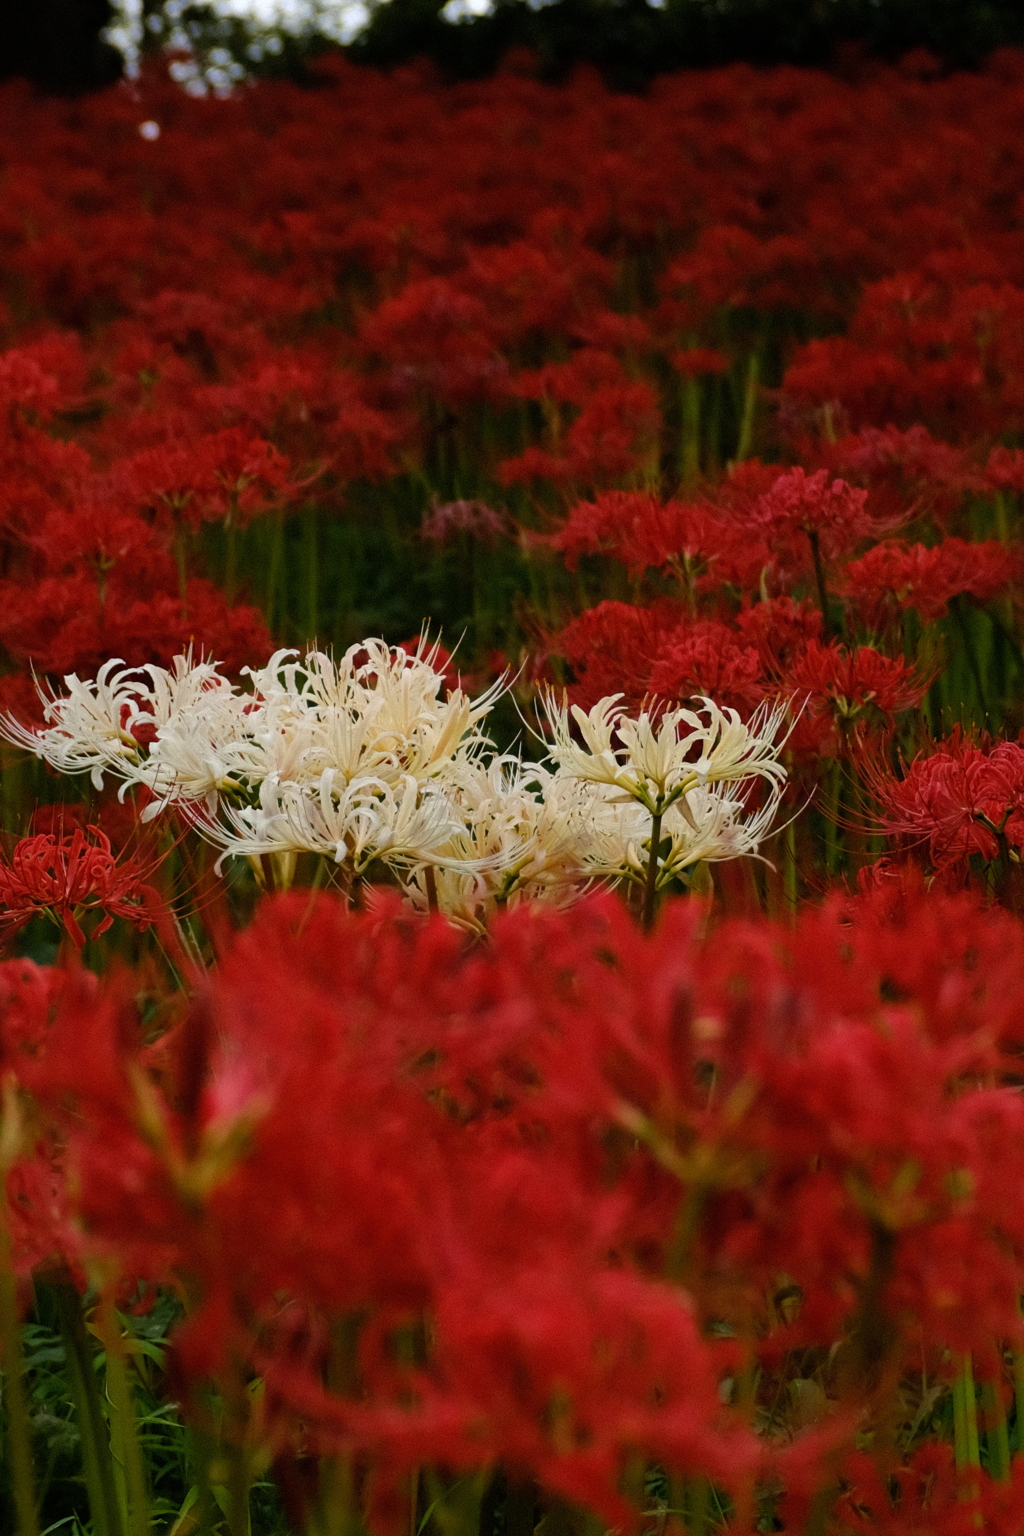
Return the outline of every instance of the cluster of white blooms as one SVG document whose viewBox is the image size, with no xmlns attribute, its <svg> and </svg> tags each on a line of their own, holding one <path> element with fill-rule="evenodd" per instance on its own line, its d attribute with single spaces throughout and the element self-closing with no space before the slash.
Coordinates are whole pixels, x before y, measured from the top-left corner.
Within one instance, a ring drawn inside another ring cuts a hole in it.
<svg viewBox="0 0 1024 1536">
<path fill-rule="evenodd" d="M 383 867 L 421 908 L 435 905 L 465 926 L 480 930 L 496 907 L 534 898 L 565 904 L 597 880 L 641 883 L 653 894 L 683 880 L 695 865 L 755 853 L 772 825 L 785 779 L 778 742 L 783 710 L 761 710 L 748 723 L 705 698 L 699 708 L 631 718 L 609 697 L 587 714 L 546 697 L 552 748 L 542 764 L 496 753 L 481 727 L 503 684 L 472 700 L 459 688 L 449 691 L 426 642 L 411 653 L 370 638 L 335 659 L 321 652 L 278 651 L 264 668 L 247 669 L 248 687 L 236 688 L 213 664 L 179 656 L 171 669 L 109 661 L 93 681 L 65 677 L 66 695 L 42 694 L 45 724 L 35 729 L 0 719 L 0 734 L 67 773 L 89 772 L 99 790 L 107 777 L 148 790 L 147 820 L 172 807 L 228 856 L 270 861 L 279 883 L 287 883 L 298 853 L 323 854 L 347 885 Z M 747 805 L 758 779 L 767 789 L 754 810 Z"/>
</svg>

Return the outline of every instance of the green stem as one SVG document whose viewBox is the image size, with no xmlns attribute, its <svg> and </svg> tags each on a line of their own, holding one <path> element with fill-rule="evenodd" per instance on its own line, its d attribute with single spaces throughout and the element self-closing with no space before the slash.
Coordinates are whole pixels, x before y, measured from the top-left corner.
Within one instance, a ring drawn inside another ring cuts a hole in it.
<svg viewBox="0 0 1024 1536">
<path fill-rule="evenodd" d="M 835 630 L 830 618 L 827 588 L 818 532 L 816 529 L 806 529 L 811 549 L 819 606 L 822 615 L 824 639 L 829 640 L 835 638 Z"/>
<path fill-rule="evenodd" d="M 0 1222 L 0 1336 L 6 1400 L 6 1425 L 17 1526 L 17 1536 L 38 1536 L 38 1528 L 28 1406 L 24 1380 L 24 1367 L 17 1300 L 17 1281 L 13 1268 L 10 1239 L 6 1223 L 6 1190 L 3 1196 L 4 1209 Z"/>
<path fill-rule="evenodd" d="M 963 1377 L 965 1401 L 965 1409 L 968 1444 L 968 1450 L 970 1465 L 980 1468 L 981 1462 L 977 1407 L 971 1355 L 967 1353 L 964 1358 Z"/>
<path fill-rule="evenodd" d="M 244 1445 L 230 1446 L 229 1504 L 228 1529 L 231 1536 L 251 1536 L 249 1494 L 251 1482 L 247 1455 Z"/>
<path fill-rule="evenodd" d="M 980 1469 L 981 1462 L 976 1399 L 971 1354 L 965 1352 L 961 1371 L 953 1386 L 955 1457 L 958 1470 L 973 1468 Z"/>
<path fill-rule="evenodd" d="M 750 453 L 752 442 L 754 420 L 757 402 L 760 365 L 759 353 L 753 352 L 750 357 L 748 364 L 744 392 L 743 406 L 738 441 L 735 458 L 737 463 L 746 459 Z"/>
<path fill-rule="evenodd" d="M 194 1430 L 186 1433 L 186 1443 L 189 1448 L 189 1461 L 192 1467 L 198 1494 L 194 1508 L 197 1522 L 190 1536 L 216 1536 L 221 1520 L 220 1512 L 214 1497 L 210 1472 L 213 1446 L 209 1435 Z"/>
<path fill-rule="evenodd" d="M 682 383 L 682 400 L 680 473 L 683 484 L 689 489 L 698 481 L 700 473 L 700 435 L 701 401 L 700 385 L 697 379 L 688 376 Z"/>
<path fill-rule="evenodd" d="M 795 819 L 790 821 L 785 830 L 784 853 L 784 891 L 787 908 L 790 915 L 795 917 L 798 901 L 798 873 Z"/>
<path fill-rule="evenodd" d="M 819 1489 L 814 1499 L 804 1532 L 804 1536 L 825 1536 L 829 1526 L 829 1517 L 841 1488 L 830 1484 Z"/>
<path fill-rule="evenodd" d="M 69 1284 L 57 1284 L 53 1290 L 81 1443 L 83 1468 L 94 1536 L 123 1536 L 124 1526 L 116 1495 L 110 1445 L 107 1437 L 93 1354 L 83 1320 L 81 1300 L 76 1290 Z"/>
<path fill-rule="evenodd" d="M 284 514 L 279 512 L 273 516 L 270 550 L 267 568 L 267 578 L 264 605 L 265 616 L 268 627 L 273 631 L 273 618 L 284 548 Z"/>
<path fill-rule="evenodd" d="M 186 597 L 188 573 L 187 568 L 187 547 L 188 533 L 186 528 L 180 521 L 176 523 L 174 535 L 174 553 L 177 572 L 180 599 L 184 602 Z"/>
<path fill-rule="evenodd" d="M 1006 1414 L 1001 1389 L 1001 1380 L 983 1382 L 981 1389 L 981 1405 L 985 1416 L 989 1474 L 994 1480 L 1010 1481 L 1010 1453 Z"/>
<path fill-rule="evenodd" d="M 319 578 L 317 514 L 315 508 L 309 508 L 303 515 L 303 543 L 306 577 L 306 633 L 305 638 L 310 644 L 316 640 L 319 623 Z"/>
<path fill-rule="evenodd" d="M 225 568 L 224 587 L 226 600 L 230 605 L 234 602 L 237 580 L 237 532 L 234 516 L 229 514 L 225 522 Z"/>
<path fill-rule="evenodd" d="M 828 792 L 832 805 L 824 809 L 826 845 L 825 849 L 827 873 L 831 876 L 836 874 L 841 854 L 842 842 L 839 822 L 842 814 L 842 764 L 840 759 L 833 759 L 828 769 Z"/>
<path fill-rule="evenodd" d="M 966 614 L 958 597 L 953 597 L 950 601 L 949 607 L 962 638 L 970 674 L 977 690 L 978 701 L 982 715 L 987 717 L 988 709 L 984 685 L 977 652 Z"/>
<path fill-rule="evenodd" d="M 661 838 L 662 812 L 652 814 L 652 824 L 649 855 L 646 873 L 642 917 L 643 928 L 648 932 L 652 930 L 656 911 L 659 852 Z"/>
<path fill-rule="evenodd" d="M 322 1458 L 320 1464 L 320 1503 L 319 1520 L 315 1529 L 324 1536 L 351 1536 L 356 1529 L 354 1486 L 354 1470 L 350 1456 L 337 1455 Z"/>
<path fill-rule="evenodd" d="M 967 1434 L 964 1404 L 964 1395 L 962 1378 L 958 1377 L 954 1381 L 952 1387 L 953 1422 L 955 1458 L 958 1471 L 963 1469 L 967 1462 Z"/>
<path fill-rule="evenodd" d="M 690 1536 L 705 1536 L 709 1529 L 710 1503 L 710 1486 L 706 1478 L 695 1478 L 689 1481 L 686 1502 L 686 1529 Z"/>
<path fill-rule="evenodd" d="M 696 1182 L 688 1188 L 682 1200 L 677 1216 L 671 1244 L 666 1257 L 666 1276 L 671 1283 L 684 1286 L 689 1278 L 697 1236 L 708 1192 L 707 1187 Z"/>
<path fill-rule="evenodd" d="M 104 1298 L 97 1311 L 98 1330 L 106 1353 L 106 1385 L 109 1408 L 110 1444 L 116 1474 L 119 1468 L 123 1481 L 124 1523 L 127 1536 L 150 1536 L 149 1499 L 145 1468 L 138 1439 L 135 1409 L 126 1353 L 120 1323 L 112 1299 Z"/>
</svg>

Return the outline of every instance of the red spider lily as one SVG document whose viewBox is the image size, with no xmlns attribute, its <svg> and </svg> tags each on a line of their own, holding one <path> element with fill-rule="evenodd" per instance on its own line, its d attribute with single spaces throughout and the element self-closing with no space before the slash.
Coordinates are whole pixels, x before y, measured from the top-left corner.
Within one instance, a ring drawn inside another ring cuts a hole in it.
<svg viewBox="0 0 1024 1536">
<path fill-rule="evenodd" d="M 747 306 L 767 311 L 783 307 L 803 310 L 816 302 L 823 312 L 840 307 L 822 296 L 822 256 L 808 239 L 779 234 L 765 239 L 739 226 L 717 225 L 702 231 L 696 251 L 672 264 L 661 279 L 665 293 L 692 290 L 690 314 L 724 306 Z M 671 306 L 680 318 L 686 315 L 685 299 L 682 306 Z"/>
<path fill-rule="evenodd" d="M 1021 567 L 1019 554 L 996 540 L 973 543 L 949 536 L 932 548 L 892 541 L 879 543 L 857 560 L 849 563 L 842 574 L 841 593 L 852 600 L 868 628 L 881 628 L 888 613 L 915 608 L 926 622 L 944 616 L 951 598 L 963 592 L 983 603 L 991 601 L 1018 577 Z"/>
<path fill-rule="evenodd" d="M 841 401 L 857 426 L 921 423 L 952 441 L 961 442 L 990 431 L 1006 432 L 1024 420 L 1024 354 L 1019 346 L 1024 290 L 1009 282 L 971 282 L 918 267 L 868 286 L 847 336 L 809 342 L 794 359 L 784 379 L 784 391 L 798 400 Z"/>
<path fill-rule="evenodd" d="M 1024 846 L 1024 747 L 1015 742 L 1003 741 L 980 747 L 958 732 L 930 752 L 915 756 L 900 780 L 878 771 L 871 775 L 871 788 L 881 808 L 879 826 L 885 833 L 926 847 L 934 868 L 946 872 L 957 866 L 963 868 L 974 854 L 989 862 L 1008 849 L 1014 858 Z"/>
<path fill-rule="evenodd" d="M 689 620 L 677 605 L 665 603 L 646 609 L 607 600 L 576 618 L 549 640 L 552 652 L 565 658 L 575 674 L 569 690 L 571 700 L 586 709 L 608 694 L 622 693 L 634 709 L 651 695 L 668 702 L 707 693 L 748 713 L 765 694 L 764 671 L 759 652 L 722 623 L 712 620 Z"/>
<path fill-rule="evenodd" d="M 644 331 L 636 332 L 636 317 L 624 317 L 599 308 L 613 283 L 613 265 L 592 248 L 539 221 L 530 239 L 470 250 L 468 280 L 471 289 L 487 306 L 493 328 L 506 344 L 570 329 L 579 335 L 582 328 L 592 346 L 637 344 Z"/>
<path fill-rule="evenodd" d="M 140 515 L 102 502 L 70 510 L 50 505 L 34 527 L 26 528 L 18 542 L 30 561 L 29 568 L 0 581 L 0 640 L 13 655 L 32 660 L 37 672 L 61 675 L 98 665 L 115 653 L 136 664 L 152 661 L 165 663 L 193 643 L 237 668 L 270 651 L 270 637 L 256 608 L 232 604 L 205 578 L 188 577 L 184 584 L 161 534 Z"/>
<path fill-rule="evenodd" d="M 230 1372 L 232 1353 L 262 1374 L 278 1439 L 323 1451 L 345 1445 L 387 1481 L 426 1459 L 469 1469 L 492 1457 L 589 1507 L 626 1517 L 618 1483 L 632 1451 L 741 1491 L 760 1458 L 751 1436 L 719 1402 L 719 1373 L 755 1364 L 772 1392 L 781 1361 L 794 1350 L 847 1351 L 846 1407 L 825 1405 L 836 1451 L 852 1450 L 873 1390 L 856 1357 L 866 1305 L 878 1309 L 883 1367 L 897 1378 L 946 1346 L 984 1356 L 991 1338 L 1018 1339 L 1022 1216 L 1007 1161 L 1024 1156 L 1024 1108 L 1010 1092 L 1024 1031 L 1019 981 L 1024 935 L 1009 915 L 905 883 L 901 896 L 846 898 L 785 931 L 744 920 L 709 929 L 697 903 L 677 904 L 648 939 L 613 902 L 587 902 L 572 915 L 515 913 L 497 925 L 490 948 L 472 951 L 443 922 L 404 923 L 389 906 L 367 915 L 301 892 L 266 903 L 190 1016 L 155 1052 L 139 1045 L 122 984 L 35 1003 L 37 1045 L 20 1070 L 42 1111 L 61 1127 L 85 1249 L 153 1278 L 187 1277 L 194 1308 L 175 1346 L 183 1386 Z M 351 1386 L 325 1390 L 330 1318 L 360 1317 Z M 425 1306 L 432 1326 L 414 1362 L 403 1362 L 394 1340 Z M 789 1319 L 765 1311 L 783 1272 L 800 1299 Z M 777 1464 L 794 1507 L 803 1484 L 799 1454 Z M 733 1341 L 706 1336 L 725 1319 Z M 679 1223 L 696 1194 L 700 1219 Z"/>
<path fill-rule="evenodd" d="M 582 349 L 569 364 L 549 364 L 534 373 L 520 375 L 515 386 L 517 393 L 546 401 L 552 447 L 561 452 L 548 452 L 533 446 L 517 458 L 504 460 L 498 467 L 499 478 L 506 485 L 542 477 L 558 482 L 573 481 L 585 485 L 601 485 L 628 475 L 649 459 L 656 449 L 661 419 L 654 391 L 646 381 L 629 381 L 615 357 L 593 349 Z M 563 402 L 582 407 L 576 419 L 566 427 L 560 407 Z"/>
<path fill-rule="evenodd" d="M 1010 450 L 998 444 L 990 453 L 985 469 L 985 478 L 994 489 L 1001 491 L 1011 490 L 1019 493 L 1024 487 L 1024 454 L 1020 449 Z"/>
<path fill-rule="evenodd" d="M 115 917 L 125 918 L 140 932 L 152 927 L 161 901 L 153 887 L 145 883 L 143 866 L 135 859 L 116 859 L 108 837 L 97 826 L 47 833 L 21 839 L 0 866 L 0 928 L 7 937 L 41 912 L 61 924 L 79 950 L 86 940 L 79 922 L 86 913 L 102 913 L 92 935 L 96 938 L 110 928 Z"/>
<path fill-rule="evenodd" d="M 362 324 L 361 341 L 368 354 L 387 361 L 386 388 L 394 398 L 404 398 L 424 391 L 453 402 L 503 392 L 507 376 L 507 365 L 496 349 L 483 304 L 443 278 L 416 280 L 394 298 L 387 300 Z"/>
<path fill-rule="evenodd" d="M 831 559 L 850 550 L 867 535 L 877 532 L 877 523 L 866 508 L 867 494 L 838 479 L 830 481 L 826 472 L 820 470 L 811 475 L 798 467 L 778 478 L 750 509 L 749 520 L 773 549 L 789 557 L 801 534 L 814 541 L 821 557 Z"/>
<path fill-rule="evenodd" d="M 823 620 L 819 609 L 807 599 L 798 602 L 789 597 L 778 597 L 743 608 L 735 619 L 736 631 L 745 643 L 755 645 L 761 655 L 766 677 L 782 676 L 792 667 L 809 642 L 821 640 Z"/>
<path fill-rule="evenodd" d="M 649 691 L 657 698 L 675 702 L 699 696 L 712 696 L 749 715 L 765 695 L 764 670 L 761 655 L 722 624 L 707 620 L 680 627 L 674 635 L 665 635 L 650 660 Z"/>
<path fill-rule="evenodd" d="M 552 546 L 565 554 L 568 567 L 574 569 L 582 553 L 608 553 L 637 574 L 647 567 L 670 567 L 693 590 L 709 590 L 731 582 L 744 591 L 756 589 L 758 579 L 769 558 L 769 547 L 711 504 L 662 503 L 649 493 L 610 490 L 571 508 L 567 522 L 547 539 Z"/>
<path fill-rule="evenodd" d="M 196 528 L 204 521 L 230 517 L 240 524 L 287 496 L 291 489 L 287 463 L 271 443 L 253 437 L 236 427 L 191 442 L 187 449 L 173 444 L 145 450 L 119 468 L 119 491 L 138 505 L 170 512 L 173 519 Z"/>
<path fill-rule="evenodd" d="M 968 494 L 984 491 L 984 481 L 965 450 L 935 438 L 921 423 L 902 431 L 891 425 L 882 428 L 870 426 L 834 441 L 800 441 L 800 449 L 813 461 L 822 462 L 835 474 L 870 491 L 870 503 L 881 527 L 891 527 L 908 516 L 932 518 L 942 527 Z"/>
<path fill-rule="evenodd" d="M 809 720 L 827 711 L 842 730 L 858 729 L 876 720 L 891 730 L 898 715 L 917 706 L 927 691 L 931 679 L 921 677 L 913 666 L 901 659 L 891 659 L 870 646 L 846 647 L 838 643 L 827 645 L 812 639 L 787 673 L 787 683 L 799 698 L 806 697 Z"/>
</svg>

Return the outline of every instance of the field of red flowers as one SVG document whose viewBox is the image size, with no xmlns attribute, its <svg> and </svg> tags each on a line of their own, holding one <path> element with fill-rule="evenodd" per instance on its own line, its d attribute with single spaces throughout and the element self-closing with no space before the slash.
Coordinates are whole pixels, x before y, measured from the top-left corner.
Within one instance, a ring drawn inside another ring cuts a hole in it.
<svg viewBox="0 0 1024 1536">
<path fill-rule="evenodd" d="M 741 67 L 658 78 L 644 98 L 611 94 L 588 72 L 549 87 L 515 54 L 492 80 L 445 87 L 419 66 L 383 75 L 327 59 L 312 87 L 264 83 L 222 100 L 190 98 L 158 72 L 81 102 L 42 101 L 17 83 L 0 89 L 0 717 L 4 842 L 0 855 L 0 1352 L 3 1368 L 2 1529 L 74 1536 L 688 1536 L 781 1531 L 797 1536 L 1020 1536 L 1024 1525 L 1024 57 L 1005 52 L 979 74 L 939 76 L 924 57 L 850 76 Z"/>
</svg>

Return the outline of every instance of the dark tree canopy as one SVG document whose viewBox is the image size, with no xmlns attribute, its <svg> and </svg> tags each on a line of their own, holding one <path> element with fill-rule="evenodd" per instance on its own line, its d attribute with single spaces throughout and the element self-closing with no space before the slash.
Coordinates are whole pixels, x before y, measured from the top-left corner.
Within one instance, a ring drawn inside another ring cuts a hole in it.
<svg viewBox="0 0 1024 1536">
<path fill-rule="evenodd" d="M 109 0 L 23 0 L 0 0 L 0 78 L 24 76 L 43 89 L 68 95 L 102 88 L 120 77 L 124 62 L 117 50 L 100 36 L 114 15 Z"/>
<path fill-rule="evenodd" d="M 857 56 L 892 60 L 925 49 L 942 69 L 978 67 L 996 48 L 1024 46 L 1024 9 L 1019 0 L 669 0 L 657 9 L 644 0 L 498 0 L 491 15 L 451 22 L 442 13 L 444 0 L 390 0 L 376 9 L 369 25 L 347 50 L 351 59 L 384 69 L 422 56 L 431 60 L 447 78 L 485 77 L 512 48 L 530 48 L 543 78 L 558 80 L 582 62 L 597 67 L 613 87 L 641 90 L 654 75 L 672 69 L 716 66 L 738 61 L 765 66 L 786 64 L 841 68 Z M 101 35 L 113 15 L 109 0 L 0 0 L 0 78 L 23 75 L 45 90 L 70 93 L 100 88 L 119 77 L 124 61 Z M 147 44 L 155 49 L 172 37 L 186 36 L 200 60 L 214 48 L 231 55 L 248 73 L 302 76 L 329 42 L 314 30 L 294 38 L 276 28 L 266 49 L 242 20 L 218 16 L 208 4 L 177 7 L 172 21 L 159 0 L 146 0 Z"/>
</svg>

